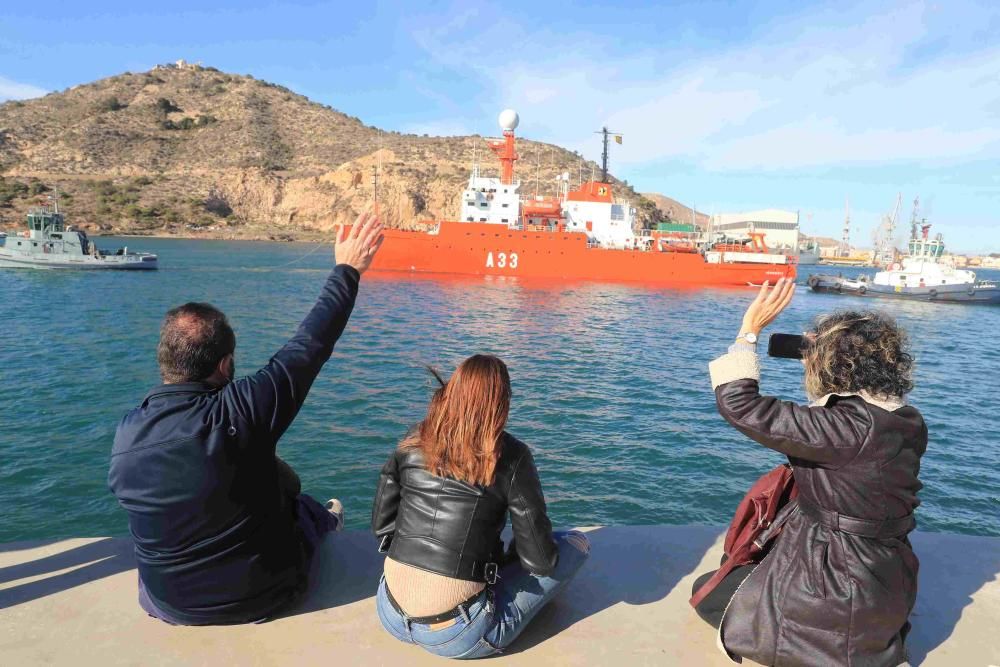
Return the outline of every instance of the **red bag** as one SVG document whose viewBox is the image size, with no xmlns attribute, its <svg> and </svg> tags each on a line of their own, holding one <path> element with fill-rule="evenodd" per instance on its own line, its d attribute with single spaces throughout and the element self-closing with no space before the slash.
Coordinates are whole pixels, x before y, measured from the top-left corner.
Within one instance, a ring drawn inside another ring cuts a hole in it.
<svg viewBox="0 0 1000 667">
<path fill-rule="evenodd" d="M 727 558 L 719 569 L 690 599 L 690 603 L 694 608 L 736 567 L 760 562 L 774 538 L 780 533 L 790 511 L 781 511 L 799 496 L 790 465 L 782 464 L 764 475 L 755 482 L 738 506 L 725 539 L 724 551 Z"/>
</svg>

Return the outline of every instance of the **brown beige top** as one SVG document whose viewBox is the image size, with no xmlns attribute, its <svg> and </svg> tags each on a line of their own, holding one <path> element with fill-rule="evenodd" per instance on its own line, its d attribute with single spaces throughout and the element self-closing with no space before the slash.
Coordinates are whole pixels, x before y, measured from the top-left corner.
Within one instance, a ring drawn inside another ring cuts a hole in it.
<svg viewBox="0 0 1000 667">
<path fill-rule="evenodd" d="M 476 595 L 486 587 L 484 583 L 452 578 L 395 561 L 389 557 L 385 558 L 384 572 L 387 586 L 395 600 L 407 615 L 416 617 L 436 615 L 453 609 L 460 603 Z"/>
</svg>

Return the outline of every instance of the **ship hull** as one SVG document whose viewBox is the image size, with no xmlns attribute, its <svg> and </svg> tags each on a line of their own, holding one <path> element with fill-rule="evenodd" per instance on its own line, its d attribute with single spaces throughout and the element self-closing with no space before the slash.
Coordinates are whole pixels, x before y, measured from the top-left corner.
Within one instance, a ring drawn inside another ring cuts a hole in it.
<svg viewBox="0 0 1000 667">
<path fill-rule="evenodd" d="M 808 283 L 811 289 L 816 292 L 843 295 L 915 301 L 985 304 L 1000 304 L 1000 287 L 976 285 L 943 285 L 935 287 L 896 287 L 871 283 L 864 283 L 835 276 L 810 276 Z"/>
<path fill-rule="evenodd" d="M 89 256 L 77 256 L 72 259 L 60 258 L 56 256 L 35 256 L 24 254 L 11 254 L 0 252 L 0 268 L 11 268 L 49 270 L 155 270 L 159 267 L 155 256 L 150 260 L 144 261 L 140 258 L 134 258 L 122 259 L 114 256 L 100 259 Z"/>
<path fill-rule="evenodd" d="M 631 282 L 651 284 L 698 285 L 738 285 L 759 284 L 767 280 L 773 283 L 780 277 L 795 278 L 795 264 L 767 264 L 743 262 L 709 263 L 702 255 L 694 253 L 607 249 L 588 246 L 586 235 L 579 233 L 511 230 L 505 226 L 475 223 L 441 222 L 437 233 L 397 230 L 386 230 L 383 245 L 372 266 L 373 270 L 418 273 L 448 273 L 470 275 L 518 276 L 528 278 L 589 280 L 604 282 Z"/>
</svg>

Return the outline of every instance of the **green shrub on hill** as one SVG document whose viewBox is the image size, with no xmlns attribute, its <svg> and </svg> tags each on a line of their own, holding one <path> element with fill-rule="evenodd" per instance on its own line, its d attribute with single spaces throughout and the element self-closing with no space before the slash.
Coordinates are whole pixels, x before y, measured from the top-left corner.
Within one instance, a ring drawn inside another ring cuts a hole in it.
<svg viewBox="0 0 1000 667">
<path fill-rule="evenodd" d="M 183 110 L 167 98 L 160 97 L 157 100 L 154 106 L 159 111 L 165 115 L 170 113 L 183 111 Z"/>
<path fill-rule="evenodd" d="M 31 196 L 38 196 L 47 192 L 51 189 L 37 178 L 30 178 L 28 186 L 28 194 Z"/>
<path fill-rule="evenodd" d="M 0 208 L 8 208 L 12 207 L 12 200 L 20 198 L 28 195 L 28 186 L 24 183 L 17 180 L 0 177 Z"/>
<path fill-rule="evenodd" d="M 205 126 L 217 122 L 217 118 L 211 115 L 199 114 L 196 118 L 189 117 L 185 117 L 179 121 L 166 120 L 161 123 L 161 127 L 166 130 L 189 130 Z"/>
<path fill-rule="evenodd" d="M 102 112 L 102 113 L 118 111 L 127 107 L 127 105 L 123 103 L 115 96 L 111 96 L 102 100 L 98 103 L 98 111 Z"/>
</svg>

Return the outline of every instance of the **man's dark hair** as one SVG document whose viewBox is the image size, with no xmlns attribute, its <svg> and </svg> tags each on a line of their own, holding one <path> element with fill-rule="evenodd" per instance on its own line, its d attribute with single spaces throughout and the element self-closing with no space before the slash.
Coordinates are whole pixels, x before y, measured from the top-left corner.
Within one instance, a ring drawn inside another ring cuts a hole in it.
<svg viewBox="0 0 1000 667">
<path fill-rule="evenodd" d="M 168 311 L 162 324 L 157 352 L 157 358 L 163 382 L 170 384 L 203 380 L 211 376 L 222 359 L 235 351 L 236 337 L 224 313 L 208 303 L 190 302 Z"/>
</svg>

